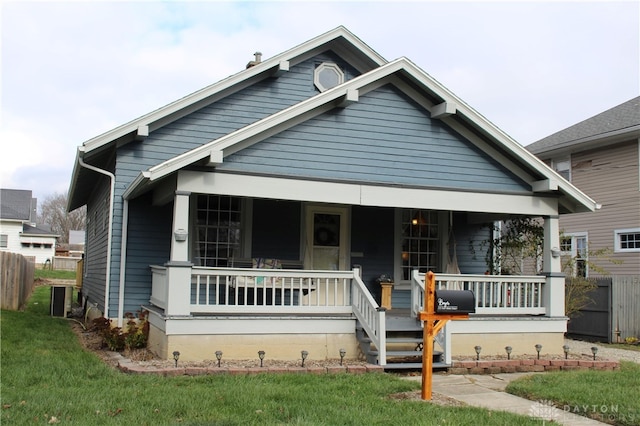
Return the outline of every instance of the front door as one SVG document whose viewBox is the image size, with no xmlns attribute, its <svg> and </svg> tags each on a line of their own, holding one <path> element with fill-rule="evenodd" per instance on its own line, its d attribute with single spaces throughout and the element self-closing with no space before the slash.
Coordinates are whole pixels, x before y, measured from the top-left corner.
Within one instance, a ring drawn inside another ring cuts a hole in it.
<svg viewBox="0 0 640 426">
<path fill-rule="evenodd" d="M 347 252 L 348 238 L 348 208 L 310 205 L 306 210 L 306 238 L 305 269 L 324 270 L 345 270 L 348 266 Z"/>
</svg>

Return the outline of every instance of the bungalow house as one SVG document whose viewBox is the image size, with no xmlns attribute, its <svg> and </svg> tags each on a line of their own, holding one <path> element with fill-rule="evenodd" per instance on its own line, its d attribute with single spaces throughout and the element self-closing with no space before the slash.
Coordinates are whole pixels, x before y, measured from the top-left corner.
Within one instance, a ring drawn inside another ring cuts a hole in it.
<svg viewBox="0 0 640 426">
<path fill-rule="evenodd" d="M 48 226 L 36 224 L 37 199 L 32 196 L 32 190 L 4 189 L 0 190 L 0 251 L 5 251 L 20 254 L 37 264 L 43 264 L 48 261 L 52 262 L 55 254 L 57 235 L 52 232 Z"/>
<path fill-rule="evenodd" d="M 83 293 L 87 308 L 122 325 L 125 313 L 146 309 L 150 323 L 149 347 L 165 359 L 176 349 L 182 359 L 211 359 L 217 349 L 229 358 L 254 358 L 260 349 L 271 359 L 295 359 L 304 348 L 313 359 L 337 358 L 341 348 L 348 358 L 365 357 L 371 362 L 391 367 L 394 360 L 420 353 L 420 324 L 415 314 L 422 310 L 425 271 L 434 270 L 440 287 L 466 288 L 475 292 L 476 312 L 470 320 L 449 322 L 438 339 L 440 361 L 447 364 L 455 354 L 474 354 L 474 345 L 482 345 L 484 353 L 503 353 L 507 344 L 517 353 L 531 353 L 538 342 L 548 353 L 561 353 L 566 323 L 564 312 L 564 284 L 559 257 L 559 213 L 593 212 L 597 204 L 405 57 L 388 62 L 344 27 L 339 27 L 264 61 L 259 53 L 241 72 L 85 142 L 78 149 L 69 192 L 69 211 L 87 205 L 87 234 Z M 483 256 L 472 256 L 469 244 L 489 238 L 486 224 L 516 216 L 539 217 L 545 222 L 544 276 L 489 276 Z M 391 301 L 381 307 L 380 281 L 394 280 Z M 443 274 L 456 262 L 461 273 Z"/>
</svg>

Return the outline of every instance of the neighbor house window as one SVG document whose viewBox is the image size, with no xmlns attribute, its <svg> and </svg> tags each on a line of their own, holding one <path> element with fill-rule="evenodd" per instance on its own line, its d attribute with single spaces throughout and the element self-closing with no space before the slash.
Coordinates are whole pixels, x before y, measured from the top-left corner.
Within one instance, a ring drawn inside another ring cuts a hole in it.
<svg viewBox="0 0 640 426">
<path fill-rule="evenodd" d="M 421 272 L 426 272 L 430 270 L 437 270 L 440 263 L 439 255 L 440 241 L 439 235 L 438 216 L 437 212 L 428 210 L 412 209 L 406 209 L 401 212 L 400 226 L 401 226 L 400 234 L 401 242 L 400 267 L 401 273 L 400 280 L 405 281 L 411 280 L 411 274 L 414 269 L 418 269 Z"/>
<path fill-rule="evenodd" d="M 561 247 L 562 255 L 570 258 L 567 262 L 571 262 L 573 276 L 584 277 L 588 277 L 588 242 L 586 233 L 574 233 L 563 235 L 561 239 Z"/>
<path fill-rule="evenodd" d="M 564 158 L 554 159 L 552 162 L 552 166 L 555 171 L 568 181 L 571 181 L 571 160 L 569 156 Z"/>
<path fill-rule="evenodd" d="M 615 230 L 615 252 L 640 252 L 640 228 L 635 228 L 631 229 L 625 229 Z"/>
<path fill-rule="evenodd" d="M 322 92 L 328 90 L 344 82 L 344 72 L 334 63 L 324 62 L 317 67 L 314 72 L 314 85 Z"/>
<path fill-rule="evenodd" d="M 7 248 L 8 246 L 8 234 L 0 234 L 0 248 Z"/>
<path fill-rule="evenodd" d="M 232 266 L 234 259 L 239 257 L 241 248 L 241 199 L 236 197 L 211 195 L 201 195 L 197 196 L 196 222 L 195 263 L 201 266 L 216 267 Z"/>
</svg>

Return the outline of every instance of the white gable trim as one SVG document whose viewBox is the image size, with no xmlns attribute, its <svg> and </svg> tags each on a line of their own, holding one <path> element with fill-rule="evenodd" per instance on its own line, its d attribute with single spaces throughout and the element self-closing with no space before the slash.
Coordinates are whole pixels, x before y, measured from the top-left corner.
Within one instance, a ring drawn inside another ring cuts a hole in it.
<svg viewBox="0 0 640 426">
<path fill-rule="evenodd" d="M 347 103 L 357 101 L 356 93 L 363 94 L 387 82 L 393 83 L 399 75 L 411 78 L 427 92 L 435 95 L 442 100 L 439 105 L 448 103 L 455 106 L 456 115 L 440 118 L 509 168 L 520 177 L 530 183 L 534 191 L 545 190 L 538 185 L 533 183 L 541 180 L 558 181 L 558 189 L 572 199 L 571 203 L 563 203 L 582 211 L 593 211 L 597 208 L 595 201 L 569 183 L 558 179 L 557 174 L 534 155 L 520 145 L 406 58 L 400 58 L 338 86 L 202 146 L 148 169 L 148 176 L 151 181 L 161 178 L 212 155 L 213 151 L 223 151 L 223 158 L 229 155 L 336 107 L 343 107 Z M 489 139 L 500 145 L 515 158 L 520 159 L 525 167 L 519 166 L 491 146 L 454 120 L 456 116 L 463 117 Z M 534 178 L 527 169 L 544 177 L 544 179 Z M 434 111 L 434 105 L 430 104 L 429 109 Z M 426 101 L 421 105 L 426 106 Z"/>
<path fill-rule="evenodd" d="M 217 94 L 227 94 L 228 90 L 236 91 L 243 87 L 251 85 L 257 80 L 272 76 L 277 76 L 289 70 L 290 64 L 295 59 L 301 60 L 323 46 L 342 38 L 347 42 L 348 49 L 339 44 L 327 48 L 334 48 L 340 54 L 352 54 L 357 53 L 378 66 L 385 64 L 386 60 L 344 27 L 340 26 L 330 31 L 280 54 L 222 80 L 152 112 L 87 141 L 83 144 L 85 148 L 85 152 L 88 153 L 127 135 L 135 133 L 140 126 L 147 126 L 152 131 L 203 106 L 213 100 Z"/>
</svg>

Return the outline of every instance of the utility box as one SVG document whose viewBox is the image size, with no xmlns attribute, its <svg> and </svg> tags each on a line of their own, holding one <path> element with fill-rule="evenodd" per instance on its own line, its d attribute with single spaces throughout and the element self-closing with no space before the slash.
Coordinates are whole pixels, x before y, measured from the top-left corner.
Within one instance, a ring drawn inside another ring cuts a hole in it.
<svg viewBox="0 0 640 426">
<path fill-rule="evenodd" d="M 73 295 L 73 286 L 51 286 L 51 302 L 50 306 L 51 316 L 61 317 L 65 317 L 71 312 Z"/>
<path fill-rule="evenodd" d="M 462 314 L 475 313 L 475 297 L 473 292 L 468 290 L 435 290 L 435 313 L 446 314 Z"/>
</svg>

